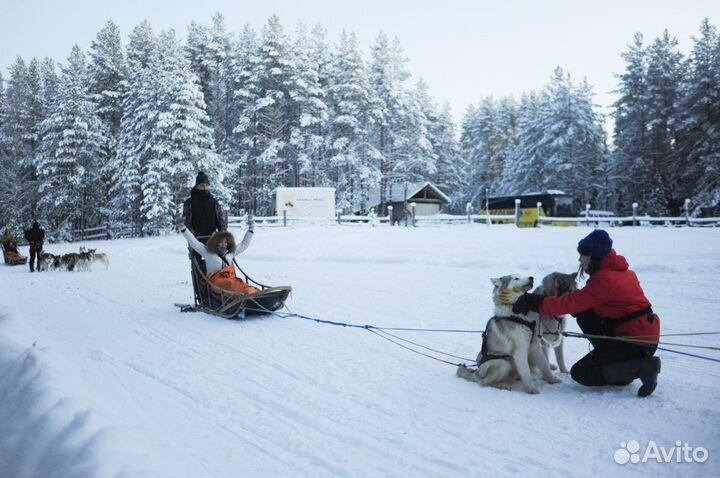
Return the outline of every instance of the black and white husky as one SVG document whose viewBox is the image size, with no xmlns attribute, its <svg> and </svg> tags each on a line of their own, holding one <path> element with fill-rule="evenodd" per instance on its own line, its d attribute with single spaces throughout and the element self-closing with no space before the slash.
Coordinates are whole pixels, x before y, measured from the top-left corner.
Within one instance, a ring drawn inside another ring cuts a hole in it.
<svg viewBox="0 0 720 478">
<path fill-rule="evenodd" d="M 45 252 L 41 254 L 39 262 L 39 271 L 52 271 L 56 270 L 60 268 L 61 261 L 61 257 L 50 253 Z"/>
<path fill-rule="evenodd" d="M 532 394 L 539 393 L 531 373 L 532 368 L 539 370 L 544 380 L 551 384 L 561 382 L 552 372 L 546 356 L 543 352 L 538 333 L 539 314 L 518 315 L 512 314 L 512 306 L 522 294 L 531 290 L 533 286 L 533 278 L 508 275 L 490 280 L 494 284 L 493 292 L 494 316 L 487 322 L 480 353 L 477 358 L 477 368 L 458 367 L 457 375 L 464 379 L 503 389 L 510 389 L 516 380 L 520 379 L 526 392 Z"/>
</svg>

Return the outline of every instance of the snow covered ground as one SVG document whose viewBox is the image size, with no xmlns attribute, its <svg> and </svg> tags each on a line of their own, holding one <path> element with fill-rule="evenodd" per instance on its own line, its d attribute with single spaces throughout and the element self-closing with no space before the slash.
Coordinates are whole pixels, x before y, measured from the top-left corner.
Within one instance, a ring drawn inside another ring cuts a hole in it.
<svg viewBox="0 0 720 478">
<path fill-rule="evenodd" d="M 455 377 L 455 368 L 403 349 L 366 331 L 320 324 L 291 317 L 228 321 L 200 313 L 181 313 L 172 303 L 192 301 L 187 248 L 181 235 L 88 244 L 110 255 L 110 269 L 95 265 L 92 272 L 29 274 L 27 267 L 0 267 L 0 476 L 34 477 L 69 476 L 427 477 L 532 476 L 720 476 L 720 363 L 665 352 L 657 392 L 646 400 L 636 397 L 637 385 L 592 389 L 577 385 L 566 375 L 557 386 L 539 381 L 540 395 L 483 388 Z M 327 320 L 378 326 L 480 329 L 492 314 L 489 278 L 512 272 L 538 277 L 555 270 L 570 272 L 577 268 L 576 244 L 589 228 L 516 229 L 512 226 L 461 225 L 416 228 L 328 226 L 261 228 L 240 262 L 253 277 L 270 284 L 294 286 L 288 305 L 295 312 Z M 619 253 L 626 255 L 663 322 L 663 333 L 720 331 L 720 228 L 616 228 L 610 230 Z M 679 443 L 708 450 L 705 463 L 672 463 L 615 463 L 615 453 L 634 439 L 640 444 L 640 456 L 651 441 L 668 452 Z M 480 346 L 480 334 L 398 332 L 402 337 L 462 357 L 475 358 Z M 566 339 L 566 357 L 571 364 L 589 350 L 585 339 Z M 717 336 L 675 337 L 667 341 L 718 346 Z M 54 253 L 76 251 L 79 244 L 50 244 L 45 249 Z M 719 352 L 681 349 L 719 358 Z"/>
</svg>

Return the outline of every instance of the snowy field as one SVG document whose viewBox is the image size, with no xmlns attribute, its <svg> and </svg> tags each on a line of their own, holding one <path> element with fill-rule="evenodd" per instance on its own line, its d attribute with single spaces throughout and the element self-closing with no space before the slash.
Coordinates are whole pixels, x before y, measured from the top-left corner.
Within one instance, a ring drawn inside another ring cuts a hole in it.
<svg viewBox="0 0 720 478">
<path fill-rule="evenodd" d="M 232 322 L 200 313 L 182 313 L 172 304 L 192 301 L 186 243 L 179 234 L 166 237 L 87 243 L 110 255 L 110 269 L 95 264 L 92 272 L 29 274 L 27 266 L 0 267 L 0 476 L 31 477 L 164 477 L 395 477 L 576 476 L 655 477 L 720 475 L 720 363 L 664 352 L 658 390 L 646 400 L 636 397 L 639 381 L 627 387 L 584 388 L 563 375 L 561 384 L 549 385 L 538 380 L 540 395 L 484 388 L 456 377 L 454 367 L 407 351 L 364 330 L 325 325 L 296 318 L 268 318 Z M 260 228 L 240 262 L 260 282 L 294 287 L 288 305 L 294 312 L 328 320 L 377 326 L 481 329 L 492 314 L 490 278 L 514 272 L 539 277 L 553 271 L 577 270 L 576 243 L 590 228 L 517 229 L 513 226 L 463 225 L 421 228 L 351 227 Z M 626 256 L 662 320 L 663 333 L 720 331 L 720 228 L 616 228 L 610 230 L 619 253 Z M 708 450 L 705 463 L 657 462 L 617 464 L 613 457 L 622 444 L 636 440 L 642 454 L 650 440 L 669 451 L 677 442 Z M 480 334 L 400 332 L 401 337 L 463 357 L 474 358 L 480 347 Z M 585 339 L 566 339 L 566 358 L 570 365 L 589 350 Z M 667 341 L 717 346 L 720 335 L 671 338 Z M 50 244 L 45 250 L 55 253 L 77 252 L 78 244 Z M 720 359 L 720 353 L 711 350 L 681 349 Z"/>
</svg>

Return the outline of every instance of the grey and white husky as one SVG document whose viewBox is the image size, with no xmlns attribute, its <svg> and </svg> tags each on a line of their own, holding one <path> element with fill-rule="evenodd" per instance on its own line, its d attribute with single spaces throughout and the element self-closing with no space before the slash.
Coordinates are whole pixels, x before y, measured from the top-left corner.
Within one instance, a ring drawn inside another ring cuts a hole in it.
<svg viewBox="0 0 720 478">
<path fill-rule="evenodd" d="M 508 275 L 498 278 L 491 279 L 493 290 L 494 316 L 488 321 L 483 337 L 483 343 L 477 359 L 478 368 L 458 367 L 457 375 L 464 379 L 503 389 L 510 389 L 518 377 L 521 381 L 525 391 L 531 394 L 539 393 L 532 376 L 531 369 L 538 369 L 546 382 L 553 384 L 561 382 L 552 372 L 546 356 L 542 350 L 537 331 L 540 318 L 538 314 L 516 315 L 512 314 L 512 306 L 519 296 L 533 288 L 533 278 Z"/>
<path fill-rule="evenodd" d="M 81 257 L 85 252 L 86 256 L 84 256 L 88 259 L 87 270 L 90 270 L 92 263 L 96 262 L 100 262 L 104 265 L 106 270 L 109 268 L 109 258 L 107 254 L 103 253 L 97 253 L 95 249 L 88 249 L 82 246 L 80 248 L 80 253 Z"/>
<path fill-rule="evenodd" d="M 549 359 L 549 349 L 553 348 L 557 364 L 557 366 L 550 364 L 553 371 L 559 367 L 560 372 L 565 373 L 569 373 L 564 360 L 563 341 L 563 333 L 566 329 L 567 317 L 564 315 L 560 316 L 542 316 L 540 322 L 539 336 L 544 354 Z M 562 296 L 574 291 L 577 289 L 576 282 L 577 273 L 566 274 L 558 272 L 554 272 L 543 278 L 541 285 L 536 288 L 533 292 L 547 296 Z"/>
<path fill-rule="evenodd" d="M 89 249 L 81 246 L 79 251 L 76 265 L 75 270 L 80 271 L 91 271 L 91 266 L 95 256 L 96 249 Z"/>
</svg>

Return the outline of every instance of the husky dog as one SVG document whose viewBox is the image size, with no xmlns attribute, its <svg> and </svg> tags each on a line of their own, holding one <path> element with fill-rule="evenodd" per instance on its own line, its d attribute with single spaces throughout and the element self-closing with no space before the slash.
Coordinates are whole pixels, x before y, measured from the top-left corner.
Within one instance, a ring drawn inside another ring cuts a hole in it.
<svg viewBox="0 0 720 478">
<path fill-rule="evenodd" d="M 515 380 L 519 377 L 526 392 L 532 394 L 539 393 L 531 374 L 531 368 L 539 369 L 545 381 L 552 384 L 561 382 L 552 373 L 547 359 L 542 350 L 537 333 L 539 315 L 533 313 L 526 316 L 517 316 L 512 314 L 512 306 L 520 295 L 533 289 L 533 278 L 509 275 L 491 280 L 494 286 L 493 297 L 495 315 L 488 322 L 483 337 L 482 347 L 477 359 L 478 367 L 475 369 L 462 366 L 458 368 L 457 375 L 467 380 L 477 382 L 485 386 L 492 386 L 502 389 L 510 389 Z"/>
<path fill-rule="evenodd" d="M 109 257 L 104 253 L 95 253 L 93 258 L 93 262 L 99 262 L 103 263 L 106 269 L 106 271 L 109 267 Z"/>
<path fill-rule="evenodd" d="M 50 253 L 42 253 L 40 257 L 39 264 L 39 271 L 49 271 L 56 270 L 60 265 L 60 257 Z"/>
<path fill-rule="evenodd" d="M 69 271 L 74 271 L 79 258 L 79 254 L 75 253 L 69 253 L 63 255 L 60 260 L 60 268 Z"/>
<path fill-rule="evenodd" d="M 541 316 L 539 335 L 544 354 L 549 360 L 549 350 L 551 346 L 554 350 L 557 366 L 551 364 L 551 369 L 555 370 L 559 367 L 561 373 L 569 373 L 564 360 L 563 343 L 563 333 L 566 328 L 567 318 L 564 316 Z M 577 273 L 566 274 L 558 272 L 554 272 L 543 278 L 542 285 L 538 286 L 533 292 L 547 296 L 562 296 L 574 291 L 577 289 L 576 282 Z"/>
<path fill-rule="evenodd" d="M 81 271 L 90 271 L 92 263 L 94 259 L 96 249 L 88 249 L 81 246 L 76 266 L 76 270 Z"/>
</svg>

